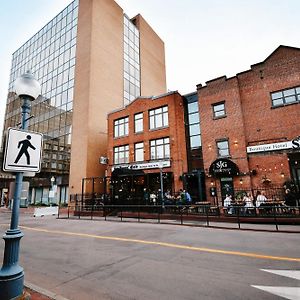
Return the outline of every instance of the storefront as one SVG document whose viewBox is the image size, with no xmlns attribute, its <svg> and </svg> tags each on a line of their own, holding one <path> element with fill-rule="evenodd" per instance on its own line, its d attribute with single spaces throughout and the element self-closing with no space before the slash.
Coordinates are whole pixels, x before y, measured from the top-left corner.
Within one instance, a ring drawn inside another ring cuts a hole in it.
<svg viewBox="0 0 300 300">
<path fill-rule="evenodd" d="M 220 188 L 221 194 L 222 199 L 223 199 L 228 195 L 234 195 L 234 189 L 235 191 L 234 182 L 234 177 L 235 177 L 239 175 L 239 169 L 237 165 L 232 161 L 226 158 L 219 158 L 212 163 L 209 168 L 209 174 L 211 177 L 212 181 L 210 182 L 219 181 Z"/>
<path fill-rule="evenodd" d="M 173 191 L 173 175 L 170 171 L 170 160 L 165 160 L 167 161 L 158 162 L 134 164 L 119 166 L 115 166 L 110 178 L 110 193 L 112 201 L 112 204 L 133 205 L 144 205 L 149 204 L 149 196 L 152 192 L 160 199 L 161 177 L 162 179 L 163 191 L 169 190 Z M 157 168 L 161 165 L 158 164 L 161 163 L 162 168 Z"/>
</svg>

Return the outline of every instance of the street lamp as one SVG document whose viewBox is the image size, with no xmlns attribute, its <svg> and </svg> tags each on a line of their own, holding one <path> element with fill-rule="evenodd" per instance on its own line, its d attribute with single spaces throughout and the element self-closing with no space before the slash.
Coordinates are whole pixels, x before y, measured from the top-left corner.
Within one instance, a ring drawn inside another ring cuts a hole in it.
<svg viewBox="0 0 300 300">
<path fill-rule="evenodd" d="M 16 177 L 15 188 L 10 227 L 2 238 L 5 240 L 5 245 L 3 263 L 0 273 L 0 295 L 2 300 L 6 300 L 15 298 L 19 296 L 23 293 L 24 277 L 24 272 L 22 267 L 18 264 L 19 256 L 19 246 L 20 240 L 24 235 L 18 227 L 20 199 L 23 179 L 23 172 L 17 172 Z M 34 77 L 29 71 L 17 78 L 15 82 L 15 91 L 17 96 L 19 96 L 22 101 L 21 110 L 22 108 L 21 117 L 21 129 L 26 130 L 28 129 L 29 117 L 31 106 L 31 101 L 35 100 L 41 93 L 41 87 L 38 81 Z"/>
<path fill-rule="evenodd" d="M 164 199 L 163 184 L 163 175 L 162 171 L 164 163 L 162 162 L 164 161 L 159 161 L 158 164 L 158 166 L 160 170 L 160 185 L 161 195 L 162 207 L 164 207 Z"/>
</svg>

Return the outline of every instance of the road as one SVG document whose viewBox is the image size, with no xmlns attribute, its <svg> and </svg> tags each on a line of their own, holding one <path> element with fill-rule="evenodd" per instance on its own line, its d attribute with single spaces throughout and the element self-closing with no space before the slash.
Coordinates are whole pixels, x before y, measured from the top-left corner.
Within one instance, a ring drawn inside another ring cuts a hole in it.
<svg viewBox="0 0 300 300">
<path fill-rule="evenodd" d="M 24 267 L 26 281 L 69 299 L 102 299 L 173 299 L 223 299 L 232 300 L 236 299 L 300 299 L 300 265 L 300 235 L 295 233 L 279 233 L 244 231 L 157 224 L 79 220 L 58 220 L 54 217 L 33 218 L 32 216 L 21 214 L 20 219 L 21 229 L 25 235 L 21 241 L 20 265 Z M 0 213 L 0 234 L 3 235 L 8 225 L 10 217 L 8 213 Z M 0 260 L 2 260 L 4 241 L 0 241 Z M 277 295 L 281 293 L 286 294 L 284 298 Z M 290 271 L 283 275 L 282 271 Z"/>
</svg>

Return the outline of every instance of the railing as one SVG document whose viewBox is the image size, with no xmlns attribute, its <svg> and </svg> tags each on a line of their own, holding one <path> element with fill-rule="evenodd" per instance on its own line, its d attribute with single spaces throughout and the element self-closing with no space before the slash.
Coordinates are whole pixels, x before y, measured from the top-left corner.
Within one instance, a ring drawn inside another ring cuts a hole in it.
<svg viewBox="0 0 300 300">
<path fill-rule="evenodd" d="M 256 224 L 254 228 L 258 228 L 257 224 L 261 225 L 262 230 L 274 230 L 279 231 L 279 226 L 283 224 L 294 225 L 300 225 L 300 207 L 290 207 L 283 205 L 267 205 L 258 208 L 252 207 L 246 207 L 238 205 L 232 205 L 230 208 L 214 206 L 208 204 L 186 205 L 109 205 L 99 204 L 90 205 L 79 202 L 75 205 L 64 208 L 60 208 L 58 218 L 99 220 L 124 221 L 151 222 L 200 226 L 207 226 L 233 228 L 235 223 L 238 229 L 249 228 L 249 224 Z M 299 226 L 293 226 L 292 230 L 300 230 Z M 247 223 L 247 227 L 242 225 Z"/>
</svg>

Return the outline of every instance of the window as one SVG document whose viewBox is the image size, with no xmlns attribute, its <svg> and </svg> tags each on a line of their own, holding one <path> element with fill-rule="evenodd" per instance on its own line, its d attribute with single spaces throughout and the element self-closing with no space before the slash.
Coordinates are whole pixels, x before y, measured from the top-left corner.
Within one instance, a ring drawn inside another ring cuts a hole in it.
<svg viewBox="0 0 300 300">
<path fill-rule="evenodd" d="M 297 87 L 293 88 L 285 90 L 272 93 L 271 92 L 272 105 L 273 107 L 280 106 L 287 104 L 293 103 L 300 102 L 300 87 Z"/>
<path fill-rule="evenodd" d="M 135 127 L 135 133 L 142 132 L 143 130 L 143 113 L 139 113 L 134 115 Z"/>
<path fill-rule="evenodd" d="M 221 103 L 214 104 L 212 105 L 213 107 L 213 118 L 218 118 L 226 116 L 225 107 L 225 102 L 223 102 Z"/>
<path fill-rule="evenodd" d="M 128 125 L 129 119 L 128 117 L 120 119 L 114 121 L 114 137 L 119 137 L 128 135 L 129 129 Z"/>
<path fill-rule="evenodd" d="M 155 129 L 165 127 L 169 126 L 168 125 L 168 106 L 163 106 L 165 107 L 162 107 L 155 109 L 149 111 L 150 129 Z"/>
<path fill-rule="evenodd" d="M 188 117 L 189 129 L 190 145 L 191 149 L 197 148 L 201 147 L 201 134 L 200 125 L 199 112 L 198 101 L 194 102 L 188 103 L 187 110 L 188 108 Z"/>
<path fill-rule="evenodd" d="M 229 152 L 229 144 L 228 140 L 221 140 L 216 142 L 217 146 L 217 149 L 218 153 L 217 153 L 219 157 L 228 157 L 230 155 Z"/>
<path fill-rule="evenodd" d="M 114 164 L 130 163 L 129 162 L 129 145 L 125 145 L 123 146 L 115 147 L 114 150 Z"/>
<path fill-rule="evenodd" d="M 169 138 L 161 138 L 163 139 L 159 139 L 150 141 L 150 148 L 151 158 L 152 160 L 157 159 L 170 158 L 170 149 Z"/>
<path fill-rule="evenodd" d="M 136 143 L 135 146 L 135 160 L 136 162 L 140 161 L 144 161 L 144 143 L 142 142 L 138 143 Z"/>
</svg>

